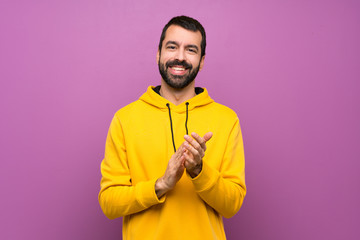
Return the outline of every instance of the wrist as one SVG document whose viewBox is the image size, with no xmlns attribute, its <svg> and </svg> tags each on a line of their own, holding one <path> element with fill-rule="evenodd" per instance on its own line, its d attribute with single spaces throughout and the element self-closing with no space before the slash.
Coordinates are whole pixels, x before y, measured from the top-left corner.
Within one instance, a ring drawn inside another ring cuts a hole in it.
<svg viewBox="0 0 360 240">
<path fill-rule="evenodd" d="M 202 160 L 201 163 L 200 163 L 194 167 L 191 171 L 188 171 L 189 174 L 191 178 L 194 178 L 198 176 L 202 170 Z"/>
<path fill-rule="evenodd" d="M 162 196 L 167 192 L 172 189 L 172 188 L 167 185 L 163 178 L 164 177 L 160 177 L 160 179 L 159 177 L 155 183 L 155 192 L 158 198 L 160 198 Z"/>
</svg>

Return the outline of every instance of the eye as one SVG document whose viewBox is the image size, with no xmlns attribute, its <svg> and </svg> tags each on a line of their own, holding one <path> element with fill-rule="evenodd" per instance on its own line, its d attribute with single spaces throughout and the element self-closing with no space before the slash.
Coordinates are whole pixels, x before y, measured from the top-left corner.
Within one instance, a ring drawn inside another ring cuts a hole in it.
<svg viewBox="0 0 360 240">
<path fill-rule="evenodd" d="M 177 48 L 173 45 L 169 45 L 165 48 L 171 50 L 173 50 Z"/>
<path fill-rule="evenodd" d="M 196 54 L 197 52 L 198 51 L 194 48 L 188 48 L 188 50 L 191 54 L 192 53 Z"/>
</svg>

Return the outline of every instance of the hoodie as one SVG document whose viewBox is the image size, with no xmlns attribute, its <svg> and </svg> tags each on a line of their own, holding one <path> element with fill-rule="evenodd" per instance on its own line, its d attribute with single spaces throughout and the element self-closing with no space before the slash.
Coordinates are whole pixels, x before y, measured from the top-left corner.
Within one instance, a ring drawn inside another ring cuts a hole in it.
<svg viewBox="0 0 360 240">
<path fill-rule="evenodd" d="M 128 105 L 117 111 L 111 123 L 106 142 L 104 159 L 101 164 L 101 189 L 99 195 L 99 203 L 105 215 L 111 219 L 123 217 L 123 239 L 226 239 L 223 224 L 222 217 L 230 218 L 241 208 L 246 192 L 244 167 L 245 168 L 243 144 L 238 117 L 231 109 L 215 102 L 211 99 L 206 89 L 196 88 L 196 96 L 181 104 L 175 105 L 158 94 L 159 87 L 155 88 L 150 86 L 140 99 Z M 202 170 L 197 177 L 191 178 L 185 171 L 182 177 L 173 189 L 159 199 L 155 192 L 155 181 L 164 174 L 169 160 L 174 152 L 184 141 L 184 134 L 195 132 L 201 136 L 210 131 L 214 134 L 207 144 L 207 149 L 204 156 Z"/>
</svg>

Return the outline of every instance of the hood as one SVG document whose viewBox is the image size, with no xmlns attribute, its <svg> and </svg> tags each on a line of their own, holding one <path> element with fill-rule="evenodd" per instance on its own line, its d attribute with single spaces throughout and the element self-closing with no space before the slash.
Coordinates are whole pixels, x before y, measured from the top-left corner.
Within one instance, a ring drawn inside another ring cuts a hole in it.
<svg viewBox="0 0 360 240">
<path fill-rule="evenodd" d="M 147 90 L 139 99 L 153 106 L 162 110 L 163 111 L 167 111 L 168 109 L 167 105 L 169 105 L 172 111 L 179 113 L 187 112 L 186 111 L 186 103 L 188 103 L 188 111 L 190 111 L 197 107 L 200 107 L 209 104 L 213 102 L 213 99 L 211 99 L 206 88 L 196 88 L 196 92 L 201 92 L 192 98 L 178 105 L 176 105 L 172 103 L 166 99 L 161 96 L 154 90 L 156 88 L 153 86 L 149 86 Z"/>
<path fill-rule="evenodd" d="M 171 112 L 182 113 L 186 113 L 186 117 L 185 124 L 186 134 L 188 134 L 188 129 L 187 124 L 188 120 L 188 116 L 192 110 L 198 107 L 204 106 L 213 102 L 213 101 L 208 94 L 207 90 L 204 88 L 194 88 L 197 95 L 190 99 L 178 105 L 172 103 L 158 94 L 160 86 L 157 87 L 149 86 L 147 90 L 140 98 L 140 100 L 157 108 L 163 111 L 168 111 L 169 115 L 169 120 L 172 139 L 173 146 L 174 150 L 174 154 L 176 151 L 176 147 L 174 137 L 174 133 L 172 120 L 172 116 Z"/>
</svg>

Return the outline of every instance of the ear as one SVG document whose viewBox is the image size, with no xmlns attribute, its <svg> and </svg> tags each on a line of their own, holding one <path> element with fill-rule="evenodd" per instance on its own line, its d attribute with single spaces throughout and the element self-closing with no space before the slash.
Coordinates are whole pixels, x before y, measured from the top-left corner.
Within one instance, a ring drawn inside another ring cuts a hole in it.
<svg viewBox="0 0 360 240">
<path fill-rule="evenodd" d="M 160 63 L 159 62 L 160 57 L 160 53 L 158 49 L 156 56 L 156 64 Z"/>
<path fill-rule="evenodd" d="M 205 55 L 201 58 L 199 66 L 199 71 L 202 70 L 202 69 L 204 65 Z"/>
</svg>

